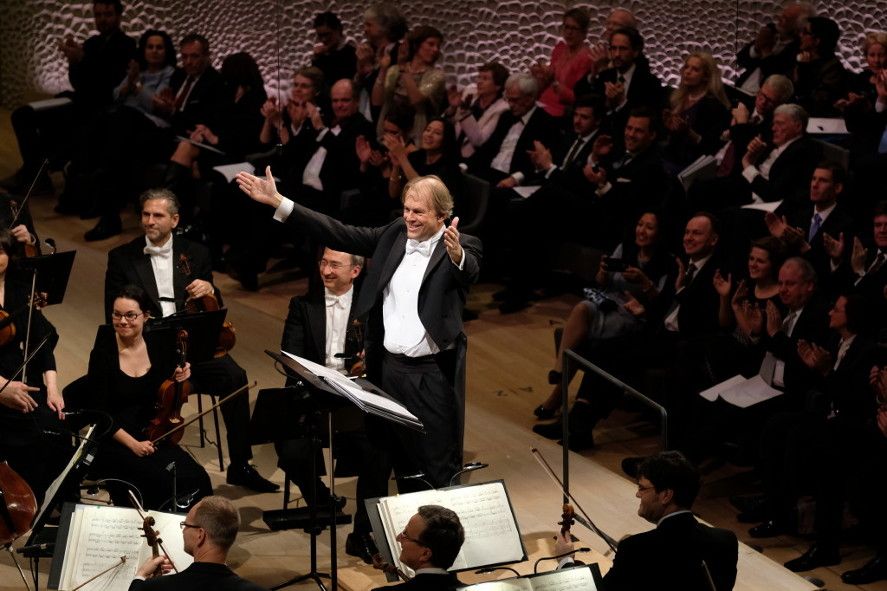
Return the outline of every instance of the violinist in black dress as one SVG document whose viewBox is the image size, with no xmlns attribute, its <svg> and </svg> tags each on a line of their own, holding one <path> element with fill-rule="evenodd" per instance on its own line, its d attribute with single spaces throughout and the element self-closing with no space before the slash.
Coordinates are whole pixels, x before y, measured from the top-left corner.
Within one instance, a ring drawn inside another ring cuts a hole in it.
<svg viewBox="0 0 887 591">
<path fill-rule="evenodd" d="M 208 474 L 184 449 L 169 441 L 152 444 L 145 431 L 156 413 L 155 406 L 158 390 L 163 382 L 171 377 L 178 382 L 185 382 L 190 375 L 190 365 L 176 366 L 174 335 L 169 331 L 144 331 L 148 316 L 148 299 L 141 287 L 127 286 L 120 290 L 113 301 L 112 324 L 100 326 L 89 361 L 88 382 L 99 408 L 111 416 L 114 424 L 99 449 L 94 465 L 94 475 L 107 480 L 106 485 L 115 505 L 131 505 L 126 488 L 135 488 L 145 509 L 183 510 L 205 496 L 212 494 L 212 488 Z M 184 507 L 171 507 L 174 485 L 179 501 Z"/>
</svg>

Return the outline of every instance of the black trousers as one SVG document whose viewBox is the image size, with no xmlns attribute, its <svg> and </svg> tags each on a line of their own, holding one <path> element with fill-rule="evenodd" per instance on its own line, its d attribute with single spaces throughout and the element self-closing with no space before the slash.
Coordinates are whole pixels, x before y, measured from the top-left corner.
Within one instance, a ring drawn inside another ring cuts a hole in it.
<svg viewBox="0 0 887 591">
<path fill-rule="evenodd" d="M 219 400 L 237 389 L 247 384 L 247 374 L 229 354 L 225 356 L 197 363 L 192 366 L 192 375 L 191 380 L 196 392 L 214 394 Z M 248 392 L 242 392 L 220 406 L 226 430 L 231 465 L 245 465 L 252 457 L 249 439 L 249 421 L 250 417 Z"/>
</svg>

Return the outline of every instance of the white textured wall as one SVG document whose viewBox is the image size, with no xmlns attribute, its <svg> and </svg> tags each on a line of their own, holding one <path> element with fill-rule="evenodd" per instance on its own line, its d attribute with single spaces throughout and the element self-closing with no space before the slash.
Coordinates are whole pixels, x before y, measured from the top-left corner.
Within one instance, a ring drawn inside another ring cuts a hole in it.
<svg viewBox="0 0 887 591">
<path fill-rule="evenodd" d="M 314 40 L 310 25 L 314 14 L 327 8 L 339 13 L 350 37 L 362 37 L 362 12 L 369 2 L 302 0 L 169 0 L 125 2 L 124 30 L 136 38 L 147 27 L 165 28 L 176 39 L 193 30 L 210 38 L 216 65 L 225 54 L 246 49 L 260 64 L 270 91 L 277 87 L 279 54 L 284 86 L 293 67 L 306 63 Z M 546 58 L 557 38 L 562 10 L 577 3 L 561 1 L 426 0 L 397 2 L 412 24 L 425 23 L 439 27 L 447 37 L 441 64 L 458 83 L 468 82 L 478 64 L 496 58 L 513 69 L 524 68 L 535 59 Z M 709 49 L 718 57 L 728 75 L 732 74 L 734 53 L 776 9 L 777 2 L 689 0 L 578 3 L 588 6 L 593 14 L 592 38 L 600 34 L 600 24 L 612 6 L 623 5 L 636 11 L 648 42 L 647 52 L 655 70 L 662 76 L 674 82 L 682 54 L 697 48 Z M 55 41 L 70 33 L 82 40 L 92 34 L 91 3 L 50 0 L 0 0 L 0 104 L 11 108 L 37 93 L 51 94 L 67 88 L 66 65 L 55 47 Z M 819 11 L 837 20 L 842 28 L 841 52 L 846 64 L 855 70 L 861 66 L 859 45 L 863 31 L 887 27 L 887 0 L 872 2 L 817 2 Z"/>
</svg>

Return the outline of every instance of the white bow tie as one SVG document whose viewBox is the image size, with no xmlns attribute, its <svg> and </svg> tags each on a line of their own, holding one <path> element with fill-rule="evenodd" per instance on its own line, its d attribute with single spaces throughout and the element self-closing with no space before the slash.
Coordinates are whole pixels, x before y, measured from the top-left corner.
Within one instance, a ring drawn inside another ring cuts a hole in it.
<svg viewBox="0 0 887 591">
<path fill-rule="evenodd" d="M 325 295 L 325 299 L 326 307 L 337 307 L 344 310 L 344 304 L 340 296 L 330 295 Z"/>
<path fill-rule="evenodd" d="M 144 254 L 152 256 L 164 256 L 172 252 L 172 245 L 170 240 L 163 246 L 158 247 L 156 246 L 145 246 L 143 250 Z"/>
<path fill-rule="evenodd" d="M 431 255 L 432 247 L 432 240 L 427 240 L 420 242 L 414 239 L 408 239 L 406 245 L 405 252 L 407 256 L 414 252 L 418 252 L 422 255 L 427 257 Z"/>
</svg>

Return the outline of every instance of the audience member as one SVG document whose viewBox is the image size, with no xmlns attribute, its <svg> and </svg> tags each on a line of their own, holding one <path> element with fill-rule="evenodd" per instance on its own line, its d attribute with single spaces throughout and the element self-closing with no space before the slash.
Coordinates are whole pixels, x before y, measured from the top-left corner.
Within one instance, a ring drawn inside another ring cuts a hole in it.
<svg viewBox="0 0 887 591">
<path fill-rule="evenodd" d="M 563 117 L 576 98 L 573 92 L 574 85 L 592 69 L 592 58 L 589 46 L 586 40 L 590 19 L 588 10 L 581 7 L 574 7 L 565 12 L 561 29 L 562 36 L 553 49 L 550 62 L 538 61 L 530 67 L 530 71 L 539 83 L 541 94 L 539 98 L 539 104 L 547 113 L 557 118 Z"/>
<path fill-rule="evenodd" d="M 317 14 L 314 18 L 313 25 L 318 42 L 314 47 L 311 61 L 311 65 L 322 71 L 329 91 L 334 82 L 343 79 L 353 79 L 357 70 L 356 46 L 344 36 L 342 22 L 336 14 L 330 11 L 326 11 Z"/>
<path fill-rule="evenodd" d="M 510 108 L 503 96 L 505 84 L 509 76 L 508 68 L 495 61 L 479 66 L 475 84 L 467 86 L 461 93 L 453 86 L 448 91 L 449 107 L 445 113 L 452 118 L 454 124 L 462 158 L 467 160 L 481 146 L 487 141 L 495 129 L 500 116 Z"/>
<path fill-rule="evenodd" d="M 836 22 L 826 17 L 814 16 L 807 19 L 800 32 L 800 46 L 794 73 L 795 101 L 804 108 L 811 116 L 818 117 L 833 116 L 837 114 L 835 103 L 847 95 L 848 85 L 847 74 L 835 52 L 840 36 L 840 30 Z"/>
</svg>

